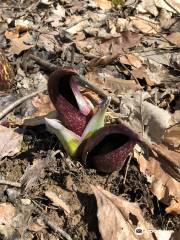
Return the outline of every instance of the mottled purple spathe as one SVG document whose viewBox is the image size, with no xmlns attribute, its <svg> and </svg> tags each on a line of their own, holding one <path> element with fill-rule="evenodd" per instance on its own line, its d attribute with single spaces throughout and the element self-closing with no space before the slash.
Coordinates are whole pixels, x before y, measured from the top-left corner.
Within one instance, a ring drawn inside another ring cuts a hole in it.
<svg viewBox="0 0 180 240">
<path fill-rule="evenodd" d="M 59 116 L 58 117 L 62 124 L 75 133 L 80 136 L 81 136 L 89 119 L 89 117 L 84 115 L 79 109 L 76 99 L 71 88 L 70 83 L 71 79 L 75 76 L 78 76 L 77 72 L 73 69 L 67 69 L 58 69 L 51 74 L 49 78 L 48 85 L 48 90 L 50 98 L 55 107 L 57 111 Z"/>
<path fill-rule="evenodd" d="M 102 172 L 106 173 L 110 173 L 116 170 L 120 170 L 122 168 L 127 157 L 132 151 L 134 146 L 137 142 L 139 140 L 138 136 L 133 131 L 121 124 L 113 125 L 110 124 L 100 129 L 92 136 L 87 140 L 83 147 L 82 152 L 82 161 L 86 161 L 87 165 L 91 166 Z"/>
</svg>

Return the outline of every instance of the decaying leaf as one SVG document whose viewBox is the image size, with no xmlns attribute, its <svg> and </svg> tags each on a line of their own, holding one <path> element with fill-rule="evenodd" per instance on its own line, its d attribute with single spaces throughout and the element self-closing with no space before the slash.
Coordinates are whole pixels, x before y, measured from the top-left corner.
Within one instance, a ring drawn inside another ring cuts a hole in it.
<svg viewBox="0 0 180 240">
<path fill-rule="evenodd" d="M 119 56 L 121 57 L 119 58 L 121 63 L 125 64 L 130 65 L 136 68 L 140 68 L 142 66 L 142 62 L 138 56 L 134 54 L 127 54 L 123 56 Z"/>
<path fill-rule="evenodd" d="M 14 229 L 13 229 L 12 225 L 13 217 L 14 217 L 16 213 L 16 209 L 15 208 L 12 204 L 8 203 L 1 203 L 0 206 L 0 234 L 6 236 L 4 237 L 9 238 L 12 234 Z"/>
<path fill-rule="evenodd" d="M 170 34 L 171 35 L 166 36 L 166 39 L 172 43 L 178 46 L 180 46 L 180 32 L 174 32 Z"/>
<path fill-rule="evenodd" d="M 132 23 L 140 32 L 150 34 L 156 34 L 160 31 L 160 27 L 159 23 L 145 16 L 144 16 L 138 15 L 140 16 L 132 17 L 131 16 Z"/>
<path fill-rule="evenodd" d="M 173 177 L 174 173 L 171 174 L 168 162 L 164 162 L 160 160 L 160 156 L 156 157 L 151 155 L 146 159 L 143 155 L 135 154 L 140 166 L 140 171 L 144 173 L 146 176 L 151 185 L 151 190 L 156 197 L 165 204 L 169 206 L 167 210 L 167 212 L 171 212 L 172 211 L 178 213 L 180 212 L 180 182 L 179 182 Z M 179 166 L 180 153 L 168 149 L 164 146 L 162 145 L 158 147 L 160 147 L 161 151 L 163 151 L 165 156 L 169 156 L 174 159 L 173 160 L 174 164 L 177 165 L 177 169 L 178 169 L 180 165 Z"/>
<path fill-rule="evenodd" d="M 47 50 L 45 51 L 51 52 L 53 53 L 58 46 L 58 43 L 54 36 L 55 35 L 57 35 L 57 32 L 48 32 L 47 34 L 43 33 L 45 34 L 40 34 L 39 38 L 38 39 L 37 45 L 41 48 L 43 48 Z"/>
<path fill-rule="evenodd" d="M 158 16 L 158 11 L 156 6 L 154 2 L 155 1 L 143 0 L 138 4 L 137 8 L 136 8 L 139 13 L 146 13 L 148 12 L 152 14 L 156 17 Z"/>
<path fill-rule="evenodd" d="M 180 123 L 178 124 L 177 124 L 168 129 L 165 133 L 163 137 L 163 142 L 172 146 L 175 148 L 179 148 L 180 144 Z"/>
<path fill-rule="evenodd" d="M 145 240 L 154 240 L 154 234 L 156 237 L 156 239 L 160 240 L 164 239 L 169 240 L 173 232 L 174 231 L 159 231 L 154 228 L 151 223 L 149 223 L 145 220 L 142 212 L 137 203 L 129 202 L 120 196 L 116 196 L 105 190 L 99 186 L 94 186 L 90 185 L 95 195 L 97 202 L 98 211 L 97 213 L 99 226 L 99 230 L 101 234 L 103 240 L 128 240 L 126 239 L 136 240 L 140 239 Z M 142 230 L 141 231 L 141 235 L 138 234 L 138 229 Z M 165 239 L 161 237 L 165 235 Z"/>
<path fill-rule="evenodd" d="M 93 0 L 92 3 L 93 1 L 96 5 L 98 7 L 103 10 L 110 10 L 112 7 L 112 2 L 107 0 Z"/>
<path fill-rule="evenodd" d="M 58 27 L 60 25 L 60 21 L 65 17 L 65 9 L 59 4 L 57 4 L 56 8 L 54 8 L 51 12 L 51 14 L 48 19 L 48 22 L 51 22 L 52 27 Z"/>
<path fill-rule="evenodd" d="M 18 153 L 20 152 L 21 148 L 21 144 L 23 139 L 23 135 L 21 134 L 20 134 L 13 129 L 4 127 L 5 126 L 0 126 L 0 159 L 1 159 L 6 156 L 13 156 Z"/>
<path fill-rule="evenodd" d="M 25 190 L 25 191 L 29 191 L 37 182 L 39 178 L 41 178 L 44 173 L 45 166 L 46 168 L 47 166 L 49 161 L 49 157 L 46 157 L 46 159 L 35 159 L 32 165 L 28 166 L 25 171 L 23 175 L 20 180 L 22 185 Z"/>
<path fill-rule="evenodd" d="M 27 50 L 35 46 L 34 44 L 34 40 L 32 36 L 29 33 L 29 32 L 24 33 L 22 36 L 18 36 L 20 35 L 16 32 L 12 32 L 12 34 L 11 34 L 7 32 L 5 34 L 6 38 L 10 40 L 11 42 L 10 41 L 11 47 L 10 46 L 9 51 L 11 54 L 15 54 L 19 55 L 22 51 Z"/>
<path fill-rule="evenodd" d="M 55 118 L 57 117 L 54 106 L 53 105 L 49 98 L 49 96 L 43 93 L 40 93 L 38 94 L 27 102 L 26 102 L 25 106 L 25 110 L 24 117 L 20 118 L 22 119 L 16 118 L 15 118 L 13 122 L 17 123 L 16 124 L 28 126 L 34 126 L 42 124 L 44 124 L 44 117 Z"/>
<path fill-rule="evenodd" d="M 139 85 L 136 84 L 134 80 L 124 80 L 113 76 L 109 73 L 103 72 L 93 71 L 86 73 L 86 79 L 94 83 L 100 87 L 116 94 L 120 94 L 120 95 L 129 91 L 129 90 L 133 90 L 135 91 L 140 89 Z"/>
<path fill-rule="evenodd" d="M 179 0 L 167 0 L 169 1 L 161 0 L 154 0 L 155 5 L 159 8 L 161 8 L 174 13 L 179 12 L 180 12 L 180 4 Z"/>
<path fill-rule="evenodd" d="M 122 117 L 131 127 L 133 129 L 137 132 L 141 133 L 143 138 L 149 141 L 156 142 L 161 142 L 161 138 L 164 133 L 165 129 L 166 129 L 172 125 L 172 121 L 171 114 L 164 110 L 152 104 L 145 100 L 149 95 L 144 92 L 138 91 L 140 92 L 126 94 L 125 96 L 122 96 L 121 103 L 121 115 Z"/>
</svg>

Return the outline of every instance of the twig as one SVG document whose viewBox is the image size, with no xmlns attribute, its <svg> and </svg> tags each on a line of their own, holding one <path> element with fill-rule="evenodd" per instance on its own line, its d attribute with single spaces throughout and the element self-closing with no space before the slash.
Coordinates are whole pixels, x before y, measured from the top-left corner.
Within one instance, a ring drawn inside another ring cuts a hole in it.
<svg viewBox="0 0 180 240">
<path fill-rule="evenodd" d="M 42 59 L 32 54 L 29 54 L 29 58 L 33 59 L 33 60 L 41 66 L 42 66 L 47 70 L 51 72 L 52 71 L 56 70 L 58 67 L 57 65 L 53 64 L 48 61 Z"/>
<path fill-rule="evenodd" d="M 39 93 L 44 91 L 45 90 L 47 89 L 41 89 L 43 90 L 39 90 L 35 92 L 31 93 L 30 94 L 19 99 L 12 103 L 3 110 L 0 112 L 0 119 L 4 118 L 8 113 L 21 104 L 28 99 L 38 94 Z"/>
<path fill-rule="evenodd" d="M 61 229 L 55 224 L 49 220 L 48 220 L 46 216 L 44 219 L 44 221 L 48 227 L 50 227 L 54 232 L 58 233 L 68 240 L 72 240 L 72 239 L 69 234 L 68 234 L 63 230 Z"/>
<path fill-rule="evenodd" d="M 131 154 L 128 159 L 128 160 L 127 164 L 124 178 L 123 182 L 124 186 L 126 181 L 127 175 L 127 174 L 129 167 L 132 157 L 132 154 Z"/>
<path fill-rule="evenodd" d="M 0 185 L 7 185 L 19 188 L 21 187 L 21 183 L 9 181 L 10 180 L 0 180 Z"/>
</svg>

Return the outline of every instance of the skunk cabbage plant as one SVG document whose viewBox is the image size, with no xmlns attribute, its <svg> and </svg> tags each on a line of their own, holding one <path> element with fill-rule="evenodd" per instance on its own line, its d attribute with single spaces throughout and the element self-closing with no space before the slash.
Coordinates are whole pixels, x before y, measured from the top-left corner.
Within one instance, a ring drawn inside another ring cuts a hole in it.
<svg viewBox="0 0 180 240">
<path fill-rule="evenodd" d="M 56 135 L 62 144 L 67 153 L 71 156 L 75 155 L 80 144 L 85 140 L 95 133 L 96 131 L 104 126 L 104 122 L 105 114 L 107 108 L 110 102 L 110 98 L 108 98 L 102 102 L 99 106 L 97 111 L 92 117 L 87 124 L 82 135 L 82 136 L 77 135 L 76 133 L 65 127 L 56 119 L 51 119 L 45 118 L 45 122 L 48 130 L 52 133 Z M 76 121 L 75 117 L 73 121 Z"/>
<path fill-rule="evenodd" d="M 87 124 L 92 113 L 92 109 L 90 105 L 84 96 L 80 92 L 79 88 L 75 80 L 78 76 L 77 72 L 73 69 L 64 68 L 66 69 L 58 69 L 51 74 L 48 81 L 48 88 L 49 96 L 57 111 L 59 119 L 63 125 L 78 135 L 81 136 Z"/>
</svg>

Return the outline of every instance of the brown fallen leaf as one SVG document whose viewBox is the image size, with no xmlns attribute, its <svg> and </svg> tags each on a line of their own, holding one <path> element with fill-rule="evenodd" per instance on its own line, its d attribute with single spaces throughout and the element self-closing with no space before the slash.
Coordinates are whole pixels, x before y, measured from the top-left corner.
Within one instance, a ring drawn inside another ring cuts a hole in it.
<svg viewBox="0 0 180 240">
<path fill-rule="evenodd" d="M 163 137 L 163 142 L 167 144 L 172 145 L 174 148 L 178 148 L 180 145 L 180 123 L 178 124 L 177 124 L 173 126 L 167 130 L 166 131 Z"/>
<path fill-rule="evenodd" d="M 119 58 L 121 63 L 128 65 L 131 65 L 136 68 L 140 68 L 142 66 L 142 62 L 139 57 L 134 54 L 127 54 L 123 56 L 120 56 Z"/>
<path fill-rule="evenodd" d="M 139 84 L 138 86 L 134 80 L 124 80 L 113 76 L 109 73 L 110 74 L 101 72 L 103 73 L 94 70 L 87 73 L 86 74 L 85 78 L 91 82 L 95 83 L 97 85 L 101 88 L 105 89 L 116 94 L 122 94 L 128 92 L 129 90 L 136 91 L 140 89 Z"/>
<path fill-rule="evenodd" d="M 152 1 L 142 0 L 137 6 L 136 8 L 138 12 L 144 14 L 142 13 L 146 13 L 148 12 L 155 16 L 156 17 L 157 17 L 159 13 L 155 4 L 154 5 L 154 1 Z"/>
<path fill-rule="evenodd" d="M 159 231 L 153 227 L 153 225 L 145 220 L 142 212 L 137 203 L 129 202 L 120 196 L 116 196 L 100 187 L 101 186 L 96 186 L 90 185 L 95 195 L 97 202 L 98 211 L 97 213 L 100 233 L 103 240 L 128 240 L 126 239 L 136 240 L 140 239 L 145 240 L 154 240 L 154 234 L 156 237 L 156 239 L 160 240 L 164 239 L 169 240 L 173 232 L 174 231 Z M 164 236 L 166 233 L 166 238 L 162 238 L 162 234 Z M 140 234 L 138 230 L 141 230 Z"/>
<path fill-rule="evenodd" d="M 148 34 L 157 34 L 160 30 L 160 26 L 158 22 L 151 19 L 143 15 L 137 15 L 134 17 L 130 17 L 130 18 L 132 21 L 133 26 L 137 28 L 140 32 Z"/>
<path fill-rule="evenodd" d="M 55 50 L 56 48 L 57 50 L 58 44 L 58 43 L 56 39 L 55 40 L 55 35 L 57 35 L 57 32 L 47 32 L 49 33 L 44 33 L 40 34 L 37 42 L 37 46 L 41 47 L 39 48 L 43 48 L 48 52 L 54 52 Z"/>
<path fill-rule="evenodd" d="M 45 196 L 51 200 L 53 205 L 64 209 L 69 215 L 70 213 L 70 209 L 68 205 L 62 200 L 53 192 L 49 190 L 45 192 Z"/>
<path fill-rule="evenodd" d="M 140 166 L 140 171 L 144 173 L 147 177 L 147 180 L 150 182 L 151 186 L 151 190 L 154 195 L 161 201 L 170 207 L 167 210 L 168 212 L 173 211 L 174 213 L 175 209 L 177 214 L 180 210 L 180 204 L 179 206 L 180 200 L 180 182 L 178 182 L 173 176 L 173 171 L 171 175 L 170 176 L 168 162 L 164 162 L 159 159 L 161 157 L 157 156 L 157 157 L 151 155 L 147 158 L 144 156 L 135 152 L 135 156 Z M 161 145 L 159 147 L 166 157 L 168 156 L 172 158 L 173 164 L 177 165 L 177 169 L 180 165 L 179 163 L 180 157 L 180 153 L 169 150 L 165 147 L 165 146 Z M 176 205 L 174 205 L 175 203 L 176 201 Z"/>
<path fill-rule="evenodd" d="M 5 236 L 8 240 L 9 238 L 12 234 L 14 229 L 13 230 L 12 223 L 14 216 L 15 218 L 16 211 L 15 207 L 12 204 L 8 203 L 1 203 L 0 206 L 0 234 Z"/>
<path fill-rule="evenodd" d="M 140 35 L 136 33 L 129 31 L 126 30 L 126 31 L 121 32 L 121 36 L 117 38 L 112 39 L 105 41 L 101 44 L 100 43 L 98 47 L 101 51 L 102 56 L 103 55 L 108 55 L 111 51 L 112 53 L 113 54 L 118 53 L 122 53 L 125 50 L 129 48 L 131 48 L 138 45 L 140 41 Z"/>
<path fill-rule="evenodd" d="M 24 33 L 22 36 L 19 36 L 18 32 L 6 32 L 5 35 L 6 38 L 10 40 L 10 45 L 11 45 L 9 49 L 8 50 L 11 54 L 15 54 L 19 55 L 22 51 L 27 50 L 35 46 L 33 37 L 29 34 L 29 32 Z"/>
<path fill-rule="evenodd" d="M 56 118 L 57 116 L 57 114 L 53 105 L 52 104 L 51 99 L 50 101 L 49 96 L 43 93 L 39 93 L 34 97 L 31 99 L 30 99 L 24 103 L 22 111 L 23 112 L 23 116 L 19 117 L 13 116 L 11 116 L 10 123 L 11 125 L 15 124 L 18 125 L 31 126 L 35 126 L 40 125 L 45 123 L 44 121 L 44 117 L 52 118 Z"/>
<path fill-rule="evenodd" d="M 90 0 L 96 4 L 96 6 L 103 10 L 110 10 L 112 7 L 113 6 L 111 1 L 105 0 Z"/>
<path fill-rule="evenodd" d="M 0 125 L 0 154 L 1 152 L 0 159 L 1 159 L 6 156 L 13 156 L 18 153 L 20 152 L 21 148 L 21 144 L 23 139 L 23 135 L 18 133 L 14 129 L 8 128 L 5 127 Z"/>
<path fill-rule="evenodd" d="M 159 8 L 161 8 L 174 13 L 180 12 L 180 4 L 179 0 L 167 0 L 169 1 L 161 0 L 154 0 L 155 5 Z"/>
<path fill-rule="evenodd" d="M 174 32 L 170 34 L 171 35 L 166 36 L 166 39 L 172 43 L 178 46 L 180 46 L 180 32 Z"/>
</svg>

